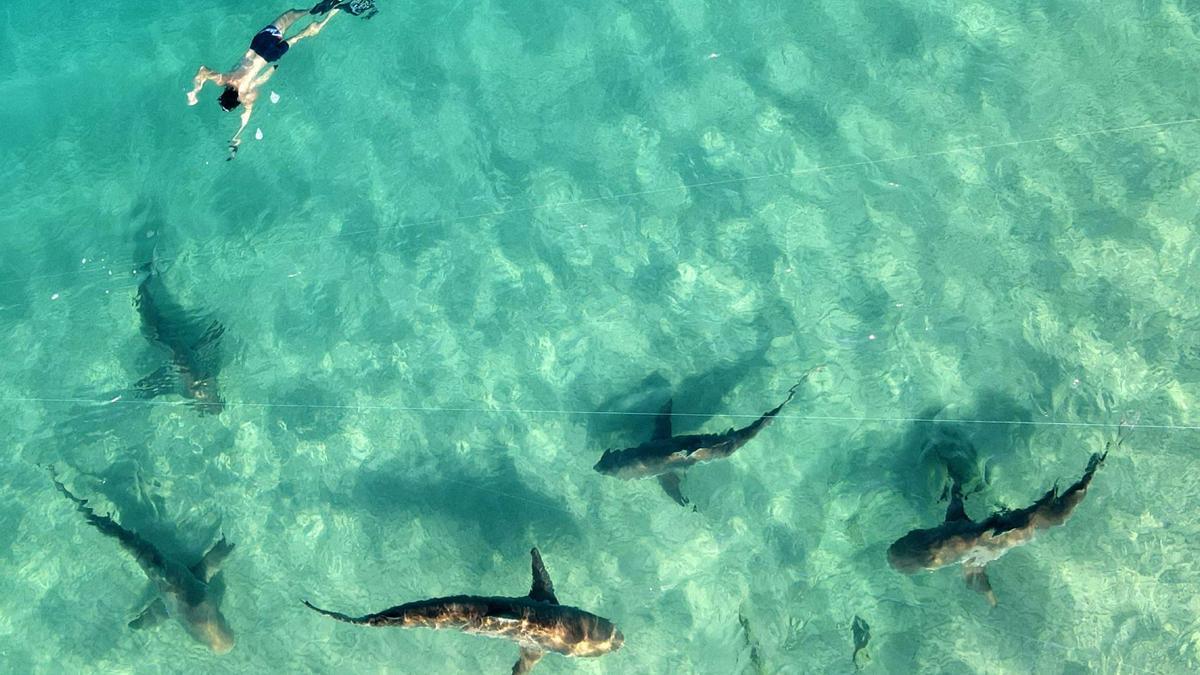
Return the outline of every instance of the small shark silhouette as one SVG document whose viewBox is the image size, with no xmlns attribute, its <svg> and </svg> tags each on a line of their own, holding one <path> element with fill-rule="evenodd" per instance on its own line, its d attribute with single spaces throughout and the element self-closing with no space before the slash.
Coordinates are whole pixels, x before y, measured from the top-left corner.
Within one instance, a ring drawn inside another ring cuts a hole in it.
<svg viewBox="0 0 1200 675">
<path fill-rule="evenodd" d="M 131 554 L 149 578 L 155 591 L 154 598 L 128 626 L 135 629 L 153 626 L 170 616 L 178 620 L 192 637 L 221 655 L 229 652 L 235 644 L 234 636 L 219 608 L 223 593 L 223 586 L 217 578 L 221 564 L 234 548 L 223 536 L 196 564 L 190 567 L 166 558 L 149 542 L 118 524 L 109 516 L 98 516 L 86 501 L 71 493 L 51 470 L 51 478 L 56 488 L 76 505 L 76 509 L 100 532 L 117 540 L 125 550 Z"/>
<path fill-rule="evenodd" d="M 217 385 L 219 365 L 215 352 L 226 329 L 219 321 L 204 322 L 177 304 L 168 291 L 155 264 L 149 261 L 139 271 L 144 275 L 136 293 L 135 304 L 142 322 L 143 333 L 149 341 L 164 348 L 170 356 L 170 362 L 136 383 L 135 389 L 147 399 L 174 392 L 190 400 L 200 413 L 218 414 L 224 407 Z"/>
<path fill-rule="evenodd" d="M 133 394 L 146 399 L 175 393 L 189 400 L 200 413 L 218 414 L 224 408 L 217 386 L 220 340 L 225 330 L 221 323 L 201 313 L 181 306 L 172 295 L 163 280 L 158 257 L 160 238 L 166 226 L 159 206 L 148 199 L 136 207 L 130 218 L 142 222 L 134 239 L 134 254 L 135 275 L 140 276 L 134 303 L 140 318 L 142 331 L 148 341 L 165 351 L 169 358 L 167 363 L 136 383 Z"/>
<path fill-rule="evenodd" d="M 658 415 L 651 440 L 636 447 L 619 450 L 607 449 L 594 467 L 597 472 L 625 480 L 656 477 L 664 491 L 681 506 L 689 505 L 689 501 L 681 492 L 682 475 L 685 470 L 696 464 L 729 457 L 767 427 L 786 404 L 792 400 L 798 388 L 814 372 L 819 371 L 822 367 L 812 369 L 790 388 L 786 400 L 749 425 L 740 429 L 732 428 L 723 433 L 672 436 L 672 400 L 668 400 Z"/>
<path fill-rule="evenodd" d="M 548 650 L 571 657 L 595 657 L 620 649 L 624 639 L 622 633 L 608 620 L 580 609 L 559 604 L 550 579 L 537 548 L 531 551 L 533 583 L 529 595 L 520 597 L 492 597 L 461 595 L 410 602 L 377 613 L 356 617 L 319 608 L 305 600 L 304 604 L 314 611 L 344 622 L 372 626 L 421 627 L 437 629 L 456 629 L 466 633 L 511 640 L 520 645 L 520 657 L 511 670 L 514 675 L 530 672 Z"/>
<path fill-rule="evenodd" d="M 972 521 L 965 512 L 962 487 L 956 483 L 952 489 L 952 497 L 943 523 L 937 527 L 910 531 L 888 548 L 888 559 L 892 567 L 905 574 L 934 570 L 962 563 L 966 586 L 984 595 L 990 605 L 995 606 L 997 601 L 987 575 L 987 565 L 1014 548 L 1029 543 L 1040 531 L 1063 524 L 1083 499 L 1096 471 L 1114 446 L 1110 442 L 1104 453 L 1093 453 L 1081 478 L 1060 495 L 1056 485 L 1030 506 L 1016 510 L 1001 510 L 981 522 Z M 1116 447 L 1123 442 L 1125 436 L 1119 432 Z"/>
<path fill-rule="evenodd" d="M 859 616 L 855 615 L 851 626 L 854 649 L 852 656 L 852 662 L 857 670 L 861 670 L 862 666 L 859 657 L 861 652 L 864 661 L 870 661 L 870 656 L 865 651 L 870 641 L 871 636 L 869 624 Z"/>
</svg>

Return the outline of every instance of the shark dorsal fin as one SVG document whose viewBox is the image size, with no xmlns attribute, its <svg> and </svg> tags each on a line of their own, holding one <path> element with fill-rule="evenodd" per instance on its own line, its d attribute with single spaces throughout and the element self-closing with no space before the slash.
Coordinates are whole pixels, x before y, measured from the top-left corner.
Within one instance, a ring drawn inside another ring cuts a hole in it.
<svg viewBox="0 0 1200 675">
<path fill-rule="evenodd" d="M 557 605 L 558 601 L 554 593 L 553 584 L 541 558 L 539 551 L 536 547 L 531 549 L 532 567 L 532 587 L 528 597 L 534 600 Z"/>
<path fill-rule="evenodd" d="M 669 398 L 661 410 L 656 418 L 653 434 L 653 439 L 657 440 L 672 438 L 672 419 L 673 399 Z"/>
<path fill-rule="evenodd" d="M 954 483 L 951 490 L 951 499 L 946 514 L 945 521 L 950 522 L 961 521 L 972 522 L 965 510 L 962 491 L 961 487 L 958 483 Z"/>
</svg>

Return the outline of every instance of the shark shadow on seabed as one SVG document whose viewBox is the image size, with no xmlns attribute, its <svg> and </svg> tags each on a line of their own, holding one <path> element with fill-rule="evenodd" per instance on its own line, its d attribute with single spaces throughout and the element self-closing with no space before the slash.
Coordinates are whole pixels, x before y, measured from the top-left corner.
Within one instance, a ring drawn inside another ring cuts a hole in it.
<svg viewBox="0 0 1200 675">
<path fill-rule="evenodd" d="M 520 475 L 511 457 L 504 452 L 488 451 L 482 466 L 468 463 L 450 454 L 413 460 L 392 459 L 378 465 L 364 467 L 358 475 L 350 497 L 333 493 L 329 497 L 333 505 L 355 510 L 363 509 L 391 518 L 398 513 L 419 516 L 423 519 L 439 518 L 452 522 L 460 537 L 475 532 L 485 546 L 494 550 L 502 550 L 530 540 L 580 540 L 582 532 L 578 522 L 556 497 L 529 485 Z"/>
<path fill-rule="evenodd" d="M 918 412 L 903 437 L 883 453 L 883 457 L 894 458 L 890 471 L 895 475 L 893 482 L 901 487 L 905 498 L 923 507 L 931 497 L 943 502 L 949 499 L 952 485 L 958 484 L 966 496 L 986 491 L 995 479 L 999 469 L 1027 448 L 1033 432 L 1030 413 L 1009 396 L 996 391 L 983 391 L 969 408 L 955 404 L 930 406 Z M 1012 424 L 978 424 L 973 421 L 979 419 L 1012 421 Z"/>
<path fill-rule="evenodd" d="M 623 394 L 612 395 L 598 403 L 586 390 L 571 396 L 578 408 L 593 411 L 581 416 L 580 422 L 586 425 L 588 444 L 605 444 L 631 432 L 630 418 L 646 418 L 648 432 L 665 399 L 673 399 L 678 408 L 694 411 L 675 420 L 675 431 L 688 431 L 700 427 L 723 409 L 725 396 L 754 375 L 776 368 L 766 357 L 773 340 L 783 331 L 794 331 L 794 323 L 784 312 L 763 312 L 749 326 L 757 329 L 754 345 L 733 359 L 723 360 L 703 371 L 686 377 L 674 386 L 659 372 L 653 372 Z M 786 320 L 787 326 L 777 327 L 772 324 Z"/>
</svg>

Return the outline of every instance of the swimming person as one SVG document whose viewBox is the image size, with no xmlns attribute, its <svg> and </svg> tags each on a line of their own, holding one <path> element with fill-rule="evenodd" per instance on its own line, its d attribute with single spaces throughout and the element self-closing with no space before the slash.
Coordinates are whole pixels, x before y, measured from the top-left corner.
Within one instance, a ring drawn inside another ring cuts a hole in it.
<svg viewBox="0 0 1200 675">
<path fill-rule="evenodd" d="M 235 69 L 224 74 L 201 65 L 194 79 L 194 89 L 187 94 L 189 106 L 198 103 L 198 94 L 206 82 L 211 81 L 224 88 L 217 101 L 225 111 L 233 111 L 240 105 L 244 107 L 241 117 L 241 126 L 230 141 L 228 161 L 234 159 L 241 141 L 241 135 L 247 126 L 262 85 L 268 81 L 278 66 L 276 62 L 294 45 L 301 40 L 317 35 L 334 15 L 343 9 L 353 14 L 362 14 L 361 3 L 353 3 L 336 0 L 323 0 L 309 10 L 297 9 L 285 12 L 254 36 L 248 49 Z M 325 17 L 313 22 L 291 38 L 284 38 L 285 33 L 295 22 L 310 15 Z"/>
</svg>

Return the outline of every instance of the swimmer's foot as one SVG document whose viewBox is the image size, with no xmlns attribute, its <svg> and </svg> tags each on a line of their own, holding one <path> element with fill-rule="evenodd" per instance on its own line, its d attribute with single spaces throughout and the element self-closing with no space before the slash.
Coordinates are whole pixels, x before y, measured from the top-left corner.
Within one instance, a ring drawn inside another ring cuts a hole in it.
<svg viewBox="0 0 1200 675">
<path fill-rule="evenodd" d="M 339 0 L 323 0 L 318 3 L 308 12 L 313 15 L 319 15 L 327 13 L 333 9 L 339 4 Z"/>
<path fill-rule="evenodd" d="M 337 8 L 349 14 L 365 19 L 370 19 L 378 13 L 374 0 L 344 0 L 338 3 Z"/>
</svg>

